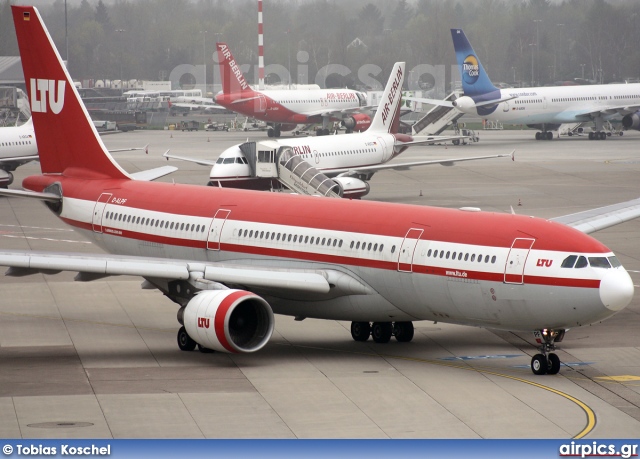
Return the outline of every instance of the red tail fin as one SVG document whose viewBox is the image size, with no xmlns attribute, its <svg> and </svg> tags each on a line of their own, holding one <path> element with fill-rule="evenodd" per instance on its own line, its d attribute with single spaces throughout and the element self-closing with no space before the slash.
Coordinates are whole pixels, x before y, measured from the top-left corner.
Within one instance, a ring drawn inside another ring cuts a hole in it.
<svg viewBox="0 0 640 459">
<path fill-rule="evenodd" d="M 239 67 L 226 43 L 217 43 L 218 60 L 222 82 L 223 94 L 228 94 L 246 92 L 254 92 L 247 83 Z"/>
<path fill-rule="evenodd" d="M 31 106 L 31 110 L 42 170 L 44 174 L 78 174 L 74 170 L 81 169 L 90 172 L 89 176 L 101 175 L 116 178 L 128 178 L 128 174 L 115 163 L 104 146 L 92 122 L 36 8 L 32 7 L 12 6 L 12 10 L 27 90 Z"/>
</svg>

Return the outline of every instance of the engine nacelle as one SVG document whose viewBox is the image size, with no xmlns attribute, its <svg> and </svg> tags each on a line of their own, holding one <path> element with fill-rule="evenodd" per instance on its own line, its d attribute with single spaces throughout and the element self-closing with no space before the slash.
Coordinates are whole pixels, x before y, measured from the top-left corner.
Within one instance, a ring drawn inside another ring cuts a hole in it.
<svg viewBox="0 0 640 459">
<path fill-rule="evenodd" d="M 262 298 L 250 292 L 239 290 L 231 289 L 227 290 L 209 290 L 198 293 L 185 307 L 183 319 L 185 328 L 190 337 L 197 343 L 206 348 L 228 353 L 248 353 L 258 351 L 267 344 L 273 332 L 274 324 L 274 317 L 270 305 Z"/>
<path fill-rule="evenodd" d="M 7 187 L 7 186 L 12 184 L 14 178 L 12 173 L 4 170 L 0 168 L 0 187 Z"/>
<path fill-rule="evenodd" d="M 622 119 L 622 126 L 626 129 L 640 130 L 640 111 L 631 114 L 625 115 Z"/>
<path fill-rule="evenodd" d="M 362 180 L 354 177 L 336 177 L 332 179 L 339 187 L 338 193 L 341 197 L 351 199 L 358 199 L 368 194 L 370 190 L 370 186 L 368 182 Z"/>
<path fill-rule="evenodd" d="M 349 130 L 361 132 L 366 130 L 370 127 L 371 123 L 371 119 L 368 115 L 364 114 L 355 114 L 345 118 L 341 122 L 342 126 Z"/>
<path fill-rule="evenodd" d="M 452 105 L 461 111 L 465 112 L 470 111 L 476 108 L 476 104 L 474 100 L 470 97 L 466 96 L 462 96 L 453 101 Z"/>
</svg>

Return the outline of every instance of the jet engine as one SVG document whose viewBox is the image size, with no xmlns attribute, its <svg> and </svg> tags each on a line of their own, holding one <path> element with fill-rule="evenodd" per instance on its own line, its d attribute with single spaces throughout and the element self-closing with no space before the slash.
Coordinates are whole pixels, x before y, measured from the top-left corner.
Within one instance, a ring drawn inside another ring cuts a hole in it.
<svg viewBox="0 0 640 459">
<path fill-rule="evenodd" d="M 631 114 L 625 115 L 622 119 L 622 126 L 626 129 L 640 130 L 640 111 Z"/>
<path fill-rule="evenodd" d="M 274 326 L 274 317 L 271 307 L 264 299 L 248 291 L 230 289 L 228 290 L 209 290 L 198 293 L 185 307 L 183 313 L 184 326 L 189 336 L 197 343 L 206 348 L 228 353 L 248 353 L 257 351 L 266 345 L 272 334 Z"/>
<path fill-rule="evenodd" d="M 362 180 L 354 177 L 336 177 L 331 180 L 338 184 L 339 189 L 338 193 L 342 198 L 358 199 L 368 194 L 370 190 L 370 186 L 368 182 Z"/>
<path fill-rule="evenodd" d="M 4 187 L 6 188 L 7 186 L 12 184 L 14 178 L 12 173 L 4 170 L 0 168 L 0 187 Z"/>
<path fill-rule="evenodd" d="M 466 96 L 463 96 L 458 98 L 452 102 L 452 105 L 457 108 L 461 111 L 465 111 L 470 110 L 476 107 L 476 104 L 474 100 L 470 97 Z"/>
<path fill-rule="evenodd" d="M 345 127 L 349 131 L 357 131 L 359 132 L 367 130 L 371 124 L 371 119 L 368 115 L 364 114 L 355 114 L 345 118 L 341 121 L 341 125 Z"/>
</svg>

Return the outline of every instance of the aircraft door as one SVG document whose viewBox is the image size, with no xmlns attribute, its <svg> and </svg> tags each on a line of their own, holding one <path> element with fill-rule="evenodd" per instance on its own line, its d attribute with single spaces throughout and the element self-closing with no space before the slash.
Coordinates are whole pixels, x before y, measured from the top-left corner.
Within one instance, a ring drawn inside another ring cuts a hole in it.
<svg viewBox="0 0 640 459">
<path fill-rule="evenodd" d="M 93 212 L 92 221 L 92 227 L 94 232 L 101 233 L 103 232 L 102 227 L 102 221 L 105 208 L 112 196 L 112 193 L 102 193 L 96 202 Z"/>
<path fill-rule="evenodd" d="M 231 211 L 224 209 L 219 209 L 216 213 L 213 219 L 209 229 L 207 241 L 207 249 L 211 250 L 220 251 L 220 243 L 222 231 L 227 218 Z"/>
<path fill-rule="evenodd" d="M 508 113 L 510 109 L 509 103 L 510 102 L 506 101 L 504 102 L 503 103 L 503 112 Z"/>
<path fill-rule="evenodd" d="M 546 96 L 544 97 L 543 98 L 543 109 L 547 109 L 547 100 Z"/>
<path fill-rule="evenodd" d="M 525 238 L 516 238 L 513 242 L 505 264 L 504 279 L 504 283 L 513 284 L 524 284 L 524 271 L 527 258 L 535 239 Z"/>
<path fill-rule="evenodd" d="M 408 231 L 403 241 L 398 254 L 398 271 L 403 272 L 412 272 L 413 266 L 414 255 L 417 244 L 424 230 L 422 229 L 411 228 Z"/>
<path fill-rule="evenodd" d="M 260 94 L 258 98 L 257 103 L 256 112 L 264 114 L 266 111 L 267 107 L 267 103 L 266 99 L 264 95 Z"/>
</svg>

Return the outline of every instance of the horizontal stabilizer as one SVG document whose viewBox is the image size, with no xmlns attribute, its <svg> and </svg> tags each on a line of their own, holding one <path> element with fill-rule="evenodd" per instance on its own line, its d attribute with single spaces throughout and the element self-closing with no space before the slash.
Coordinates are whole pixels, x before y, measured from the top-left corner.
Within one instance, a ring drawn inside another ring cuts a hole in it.
<svg viewBox="0 0 640 459">
<path fill-rule="evenodd" d="M 169 174 L 175 172 L 179 168 L 172 166 L 162 166 L 156 168 L 129 174 L 134 180 L 143 181 L 152 181 Z"/>
</svg>

